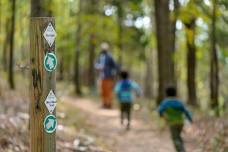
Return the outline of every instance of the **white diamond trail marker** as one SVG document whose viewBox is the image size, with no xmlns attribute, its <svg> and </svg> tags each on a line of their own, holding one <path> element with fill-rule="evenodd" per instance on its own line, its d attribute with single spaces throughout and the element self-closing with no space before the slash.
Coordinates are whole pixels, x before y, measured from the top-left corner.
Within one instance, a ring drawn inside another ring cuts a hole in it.
<svg viewBox="0 0 228 152">
<path fill-rule="evenodd" d="M 56 102 L 57 100 L 55 95 L 53 91 L 51 90 L 48 95 L 45 101 L 45 104 L 47 108 L 50 113 L 54 113 L 53 112 L 55 108 L 57 103 Z"/>
<path fill-rule="evenodd" d="M 51 48 L 51 46 L 52 46 L 54 42 L 56 37 L 56 33 L 51 23 L 49 23 L 43 35 L 46 40 Z"/>
</svg>

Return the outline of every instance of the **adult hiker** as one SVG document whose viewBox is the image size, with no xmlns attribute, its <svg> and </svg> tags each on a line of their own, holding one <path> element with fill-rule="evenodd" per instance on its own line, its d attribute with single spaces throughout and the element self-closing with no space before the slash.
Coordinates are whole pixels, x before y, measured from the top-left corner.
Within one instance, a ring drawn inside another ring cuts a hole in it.
<svg viewBox="0 0 228 152">
<path fill-rule="evenodd" d="M 101 96 L 104 108 L 112 108 L 112 103 L 114 82 L 114 78 L 118 70 L 118 66 L 116 62 L 114 60 L 110 52 L 110 49 L 108 44 L 106 43 L 102 43 L 101 46 L 101 51 L 96 61 L 95 66 L 96 70 L 99 72 L 100 88 Z"/>
</svg>

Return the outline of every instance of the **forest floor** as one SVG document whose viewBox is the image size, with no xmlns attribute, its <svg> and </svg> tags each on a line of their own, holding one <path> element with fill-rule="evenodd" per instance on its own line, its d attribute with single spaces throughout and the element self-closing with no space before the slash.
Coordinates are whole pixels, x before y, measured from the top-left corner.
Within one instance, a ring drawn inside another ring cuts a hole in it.
<svg viewBox="0 0 228 152">
<path fill-rule="evenodd" d="M 171 141 L 168 136 L 167 129 L 162 132 L 151 123 L 148 123 L 138 118 L 133 118 L 132 123 L 131 130 L 127 131 L 125 127 L 121 126 L 119 118 L 119 111 L 116 109 L 108 109 L 108 110 L 101 108 L 100 104 L 89 99 L 75 99 L 71 97 L 65 97 L 63 99 L 65 103 L 74 106 L 80 110 L 87 115 L 86 123 L 90 126 L 90 130 L 93 134 L 101 139 L 110 149 L 110 151 L 117 152 L 144 152 L 148 151 L 153 152 L 174 152 Z"/>
<path fill-rule="evenodd" d="M 67 96 L 69 97 L 63 97 L 64 104 L 68 104 L 72 107 L 77 107 L 75 108 L 80 109 L 81 113 L 86 114 L 86 124 L 88 125 L 90 133 L 94 135 L 101 140 L 102 143 L 106 144 L 110 151 L 117 152 L 174 152 L 174 148 L 170 139 L 168 128 L 164 126 L 164 124 L 159 123 L 158 117 L 156 116 L 155 111 L 153 114 L 149 113 L 148 108 L 135 108 L 138 110 L 134 110 L 131 130 L 127 131 L 125 127 L 121 126 L 119 118 L 119 113 L 118 109 L 112 109 L 110 110 L 102 109 L 100 103 L 90 99 L 81 98 L 81 99 L 76 98 Z M 205 128 L 209 126 L 212 130 L 213 125 L 206 121 L 205 119 L 203 125 L 201 120 L 196 120 L 196 124 L 191 125 L 187 125 L 184 129 L 183 136 L 186 144 L 186 148 L 188 152 L 227 152 L 227 147 L 223 144 L 224 148 L 220 145 L 216 145 L 222 147 L 215 149 L 211 146 L 209 146 L 211 143 L 210 139 L 212 136 L 210 132 Z M 226 141 L 228 137 L 225 135 Z M 219 140 L 221 137 L 216 138 Z M 219 126 L 221 127 L 221 123 Z"/>
<path fill-rule="evenodd" d="M 95 97 L 86 97 L 80 98 L 64 93 L 65 89 L 59 89 L 57 111 L 58 126 L 57 131 L 57 152 L 175 152 L 170 138 L 169 131 L 163 120 L 159 118 L 154 106 L 151 106 L 148 101 L 136 102 L 133 113 L 131 130 L 128 131 L 120 124 L 118 106 L 116 104 L 113 109 L 109 110 L 102 109 L 99 100 Z M 11 91 L 7 89 L 3 89 L 0 99 L 0 152 L 29 152 L 29 123 L 28 104 L 29 106 L 28 92 L 22 93 L 19 91 Z M 187 124 L 184 129 L 183 136 L 186 146 L 187 152 L 228 152 L 228 122 L 227 117 L 216 118 L 194 111 L 194 125 Z"/>
</svg>

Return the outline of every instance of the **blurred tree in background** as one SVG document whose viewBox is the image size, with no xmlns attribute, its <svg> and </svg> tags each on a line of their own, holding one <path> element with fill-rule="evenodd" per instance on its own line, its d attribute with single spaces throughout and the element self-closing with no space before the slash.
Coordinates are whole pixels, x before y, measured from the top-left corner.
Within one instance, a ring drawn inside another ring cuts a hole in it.
<svg viewBox="0 0 228 152">
<path fill-rule="evenodd" d="M 76 94 L 86 94 L 92 92 L 96 92 L 96 73 L 93 66 L 95 58 L 100 50 L 100 44 L 105 41 L 111 45 L 112 54 L 119 63 L 123 69 L 129 69 L 131 76 L 143 86 L 146 97 L 154 101 L 160 102 L 164 95 L 164 88 L 168 85 L 173 85 L 177 86 L 180 97 L 187 100 L 189 104 L 200 107 L 204 109 L 210 108 L 222 112 L 227 102 L 228 94 L 227 88 L 228 84 L 227 75 L 228 77 L 228 46 L 227 42 L 228 30 L 228 2 L 224 0 L 120 0 L 50 0 L 46 1 L 42 0 L 38 0 L 34 2 L 34 6 L 43 3 L 42 8 L 34 10 L 32 16 L 54 16 L 56 20 L 57 39 L 56 40 L 58 61 L 59 61 L 57 76 L 60 80 L 69 84 L 73 82 Z M 21 75 L 26 76 L 26 71 L 29 67 L 29 43 L 30 1 L 26 0 L 14 1 L 0 0 L 0 34 L 1 82 L 7 87 L 4 82 L 8 75 L 9 83 L 9 87 L 17 86 L 17 80 Z M 15 32 L 11 31 L 15 28 Z"/>
</svg>

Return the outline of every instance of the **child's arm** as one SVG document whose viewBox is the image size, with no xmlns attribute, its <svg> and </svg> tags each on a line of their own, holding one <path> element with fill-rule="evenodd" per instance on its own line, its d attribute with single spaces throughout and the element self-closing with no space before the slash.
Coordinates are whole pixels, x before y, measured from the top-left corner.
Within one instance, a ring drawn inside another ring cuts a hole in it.
<svg viewBox="0 0 228 152">
<path fill-rule="evenodd" d="M 193 121 L 192 117 L 190 113 L 186 108 L 185 110 L 185 114 L 188 119 L 192 124 L 193 122 Z"/>
<path fill-rule="evenodd" d="M 165 116 L 163 115 L 166 109 L 166 105 L 167 106 L 166 102 L 163 101 L 159 106 L 158 111 L 158 112 L 161 117 Z"/>
<path fill-rule="evenodd" d="M 132 81 L 131 84 L 131 85 L 133 89 L 133 91 L 134 89 L 139 97 L 140 95 L 141 97 L 142 93 L 141 89 L 138 84 Z"/>
<path fill-rule="evenodd" d="M 120 91 L 120 83 L 118 81 L 117 84 L 115 86 L 114 91 L 116 95 L 118 95 Z"/>
<path fill-rule="evenodd" d="M 183 109 L 184 113 L 188 120 L 192 123 L 193 122 L 191 113 L 189 112 L 187 108 L 183 105 Z"/>
</svg>

